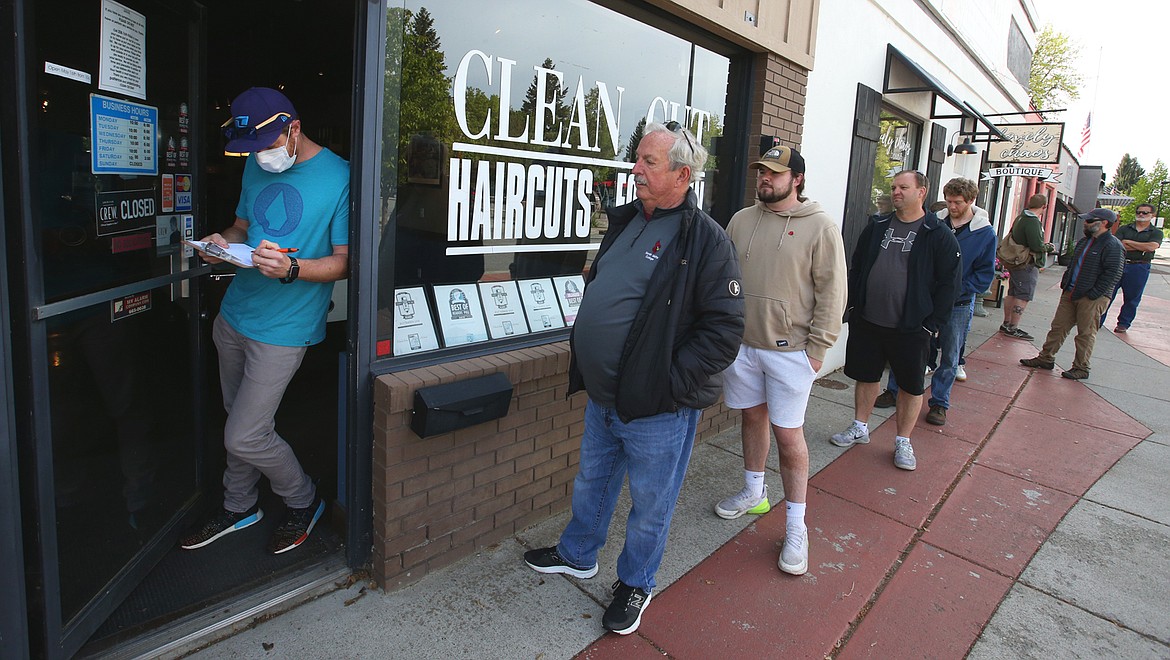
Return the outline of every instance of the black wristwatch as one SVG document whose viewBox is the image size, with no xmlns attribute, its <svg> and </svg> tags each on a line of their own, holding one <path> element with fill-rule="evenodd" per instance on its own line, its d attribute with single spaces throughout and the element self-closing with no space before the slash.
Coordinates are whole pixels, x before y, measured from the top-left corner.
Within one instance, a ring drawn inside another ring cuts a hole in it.
<svg viewBox="0 0 1170 660">
<path fill-rule="evenodd" d="M 287 284 L 294 282 L 299 277 L 299 264 L 297 258 L 293 257 L 290 257 L 290 264 L 288 272 L 286 276 L 280 279 L 280 283 Z"/>
</svg>

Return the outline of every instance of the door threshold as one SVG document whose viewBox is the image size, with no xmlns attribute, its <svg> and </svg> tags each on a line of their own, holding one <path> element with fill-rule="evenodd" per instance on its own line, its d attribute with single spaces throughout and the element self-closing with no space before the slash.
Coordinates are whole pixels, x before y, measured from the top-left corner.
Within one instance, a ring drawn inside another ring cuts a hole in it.
<svg viewBox="0 0 1170 660">
<path fill-rule="evenodd" d="M 83 646 L 77 658 L 96 657 L 114 660 L 131 660 L 169 658 L 178 658 L 231 636 L 249 627 L 258 619 L 283 613 L 303 603 L 343 587 L 345 578 L 352 574 L 352 569 L 346 565 L 344 553 L 335 553 L 284 580 L 264 586 L 225 603 L 213 604 L 203 610 L 141 635 L 110 647 L 88 651 Z"/>
</svg>

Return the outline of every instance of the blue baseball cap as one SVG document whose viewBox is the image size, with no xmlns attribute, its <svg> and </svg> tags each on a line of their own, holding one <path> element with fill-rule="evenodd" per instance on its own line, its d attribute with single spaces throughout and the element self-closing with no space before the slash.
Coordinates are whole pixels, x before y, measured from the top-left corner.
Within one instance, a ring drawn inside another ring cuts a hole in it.
<svg viewBox="0 0 1170 660">
<path fill-rule="evenodd" d="M 1116 214 L 1111 210 L 1102 208 L 1096 208 L 1087 213 L 1078 215 L 1080 219 L 1085 222 L 1104 221 L 1109 225 L 1115 224 L 1117 218 Z"/>
<path fill-rule="evenodd" d="M 225 148 L 225 155 L 246 155 L 254 151 L 261 150 L 276 142 L 279 136 L 290 122 L 298 118 L 296 110 L 290 100 L 278 90 L 262 87 L 253 87 L 238 95 L 231 103 L 232 117 L 222 125 L 224 136 L 228 139 Z"/>
</svg>

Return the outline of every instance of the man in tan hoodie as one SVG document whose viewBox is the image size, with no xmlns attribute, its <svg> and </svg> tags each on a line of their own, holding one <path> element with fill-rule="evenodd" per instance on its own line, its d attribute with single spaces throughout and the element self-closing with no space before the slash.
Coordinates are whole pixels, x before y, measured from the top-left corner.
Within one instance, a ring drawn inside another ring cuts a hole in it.
<svg viewBox="0 0 1170 660">
<path fill-rule="evenodd" d="M 727 519 L 771 510 L 763 473 L 770 448 L 769 425 L 778 442 L 781 478 L 786 502 L 786 535 L 778 564 L 781 570 L 797 576 L 806 573 L 808 565 L 808 539 L 805 515 L 809 460 L 803 429 L 805 412 L 812 385 L 827 351 L 839 337 L 846 302 L 847 270 L 840 226 L 819 204 L 804 197 L 805 163 L 800 153 L 788 147 L 773 147 L 749 167 L 757 170 L 757 203 L 735 214 L 727 227 L 740 261 L 745 308 L 745 334 L 736 361 L 724 372 L 726 405 L 742 411 L 741 434 L 745 468 L 744 490 L 716 504 L 716 514 Z"/>
</svg>

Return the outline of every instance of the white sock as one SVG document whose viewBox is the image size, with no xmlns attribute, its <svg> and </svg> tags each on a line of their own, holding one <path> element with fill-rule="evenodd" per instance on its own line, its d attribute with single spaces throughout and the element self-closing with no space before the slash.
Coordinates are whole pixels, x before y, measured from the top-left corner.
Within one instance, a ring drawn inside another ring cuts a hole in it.
<svg viewBox="0 0 1170 660">
<path fill-rule="evenodd" d="M 802 502 L 786 502 L 786 529 L 787 533 L 797 536 L 803 534 L 806 529 L 805 520 L 806 503 Z"/>
<path fill-rule="evenodd" d="M 744 471 L 745 483 L 745 487 L 757 498 L 763 495 L 765 483 L 765 472 L 757 472 L 746 470 Z"/>
<path fill-rule="evenodd" d="M 896 436 L 895 440 L 896 444 L 898 440 L 904 440 L 908 443 L 910 442 L 910 438 L 908 437 L 900 436 Z"/>
<path fill-rule="evenodd" d="M 868 430 L 868 428 L 867 423 L 860 420 L 855 419 L 854 424 L 863 430 L 869 431 Z"/>
</svg>

